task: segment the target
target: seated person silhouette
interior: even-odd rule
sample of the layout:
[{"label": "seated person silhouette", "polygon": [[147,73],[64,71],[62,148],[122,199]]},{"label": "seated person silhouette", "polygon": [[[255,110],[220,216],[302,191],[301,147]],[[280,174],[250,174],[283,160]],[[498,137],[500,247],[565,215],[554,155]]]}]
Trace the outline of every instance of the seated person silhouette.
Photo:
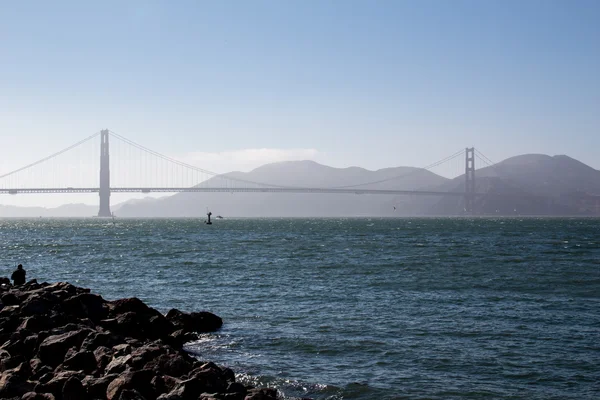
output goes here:
[{"label": "seated person silhouette", "polygon": [[19,285],[25,284],[26,276],[26,272],[21,264],[19,264],[17,268],[12,274],[11,278],[14,282],[14,286]]}]

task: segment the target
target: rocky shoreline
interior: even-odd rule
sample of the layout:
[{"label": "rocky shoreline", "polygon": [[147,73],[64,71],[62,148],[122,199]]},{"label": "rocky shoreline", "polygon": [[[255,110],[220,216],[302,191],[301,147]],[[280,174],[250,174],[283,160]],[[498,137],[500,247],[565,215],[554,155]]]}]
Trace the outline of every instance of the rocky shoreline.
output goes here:
[{"label": "rocky shoreline", "polygon": [[218,330],[222,325],[221,318],[207,311],[186,313],[173,309],[164,315],[136,298],[130,298],[108,301],[86,289],[62,282],[51,284],[31,281],[21,286],[12,286],[7,278],[0,278],[0,399],[28,400],[221,400],[276,400],[278,395],[276,389],[247,387],[237,382],[233,371],[208,361],[200,361],[183,350],[184,343],[197,339],[199,334]]}]

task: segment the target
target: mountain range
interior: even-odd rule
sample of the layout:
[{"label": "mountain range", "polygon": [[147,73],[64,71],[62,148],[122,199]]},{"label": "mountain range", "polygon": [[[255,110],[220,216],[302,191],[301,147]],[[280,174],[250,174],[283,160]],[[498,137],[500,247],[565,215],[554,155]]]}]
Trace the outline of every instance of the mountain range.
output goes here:
[{"label": "mountain range", "polygon": [[[463,196],[384,195],[265,193],[179,193],[169,196],[128,201],[111,207],[118,217],[203,217],[209,208],[215,215],[237,217],[329,217],[362,216],[386,217],[395,216],[463,215],[465,206]],[[486,215],[600,215],[600,172],[566,155],[551,156],[538,154],[529,154],[514,157],[476,171],[476,192],[486,194],[475,199],[475,213]],[[465,175],[452,179],[447,179],[424,169],[405,167],[388,168],[372,171],[357,167],[335,168],[308,161],[290,161],[264,165],[249,172],[233,172],[226,174],[230,178],[290,187],[354,187],[362,189],[427,190],[433,191],[464,192]],[[96,215],[98,206],[78,205],[64,205],[54,209],[0,206],[0,217],[12,216],[35,217],[39,216],[76,217]]]}]

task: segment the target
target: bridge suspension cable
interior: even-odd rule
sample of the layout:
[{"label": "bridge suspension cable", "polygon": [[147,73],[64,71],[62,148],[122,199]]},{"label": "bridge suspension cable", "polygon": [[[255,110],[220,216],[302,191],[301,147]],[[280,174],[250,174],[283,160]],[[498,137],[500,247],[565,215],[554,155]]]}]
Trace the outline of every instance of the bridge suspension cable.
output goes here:
[{"label": "bridge suspension cable", "polygon": [[292,188],[287,186],[263,183],[264,182],[258,182],[232,177],[226,174],[221,174],[197,167],[157,152],[137,143],[113,131],[109,132],[118,139],[142,151],[179,166],[211,176],[247,184],[277,188]]},{"label": "bridge suspension cable", "polygon": [[376,184],[409,177],[423,172],[423,170],[429,170],[454,159],[464,154],[464,150],[462,149],[455,153],[443,159],[433,163],[425,167],[416,169],[407,173],[384,179],[378,180],[379,181],[366,182],[358,184],[338,186],[331,189],[339,189],[352,188]]},{"label": "bridge suspension cable", "polygon": [[13,175],[17,173],[33,167],[50,160],[89,141],[100,135],[100,130],[92,135],[64,149],[46,157],[35,162],[20,168],[4,174],[0,175],[0,179]]}]

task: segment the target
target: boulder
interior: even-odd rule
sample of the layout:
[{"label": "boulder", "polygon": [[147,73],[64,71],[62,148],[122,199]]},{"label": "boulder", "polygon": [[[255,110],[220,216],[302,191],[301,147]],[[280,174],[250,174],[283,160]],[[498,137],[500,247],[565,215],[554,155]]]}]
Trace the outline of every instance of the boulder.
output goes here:
[{"label": "boulder", "polygon": [[105,370],[106,366],[111,362],[112,358],[112,350],[103,346],[99,346],[93,353],[95,357],[97,366],[97,370],[101,372]]},{"label": "boulder", "polygon": [[172,390],[168,394],[164,394],[158,397],[158,399],[165,400],[193,400],[198,399],[200,395],[204,392],[202,383],[192,378],[178,382]]},{"label": "boulder", "polygon": [[39,294],[35,294],[30,296],[26,299],[20,304],[21,308],[21,314],[26,316],[43,315],[48,314],[59,301],[56,297],[49,293],[41,293]]},{"label": "boulder", "polygon": [[83,351],[76,353],[70,357],[65,359],[62,365],[64,369],[77,371],[80,370],[88,374],[97,369],[98,367],[96,359],[93,352],[88,351]]},{"label": "boulder", "polygon": [[107,317],[109,309],[105,300],[100,296],[89,293],[79,293],[63,301],[62,304],[63,310],[69,314],[81,318],[88,318],[93,321],[97,322]]},{"label": "boulder", "polygon": [[33,385],[28,379],[32,373],[28,363],[21,363],[18,367],[4,371],[0,376],[0,398],[4,399],[14,397],[21,396],[26,393],[32,391]]},{"label": "boulder", "polygon": [[80,381],[85,377],[81,373],[73,371],[63,371],[54,375],[48,382],[42,383],[43,379],[40,379],[40,383],[36,384],[34,391],[38,393],[50,393],[54,395],[58,399],[62,398],[63,393],[63,389],[66,383],[70,378],[75,377]]},{"label": "boulder", "polygon": [[96,377],[88,375],[82,380],[82,384],[86,390],[89,399],[102,399],[106,398],[106,394],[108,386],[112,381],[119,376],[116,374],[111,374],[100,377]]},{"label": "boulder", "polygon": [[40,344],[38,352],[38,358],[43,362],[51,366],[57,366],[64,360],[64,356],[71,347],[79,348],[84,340],[89,334],[92,331],[88,329],[78,329],[80,330],[69,331],[62,334],[54,335],[48,337]]},{"label": "boulder", "polygon": [[195,312],[188,314],[176,309],[172,309],[166,314],[166,318],[178,329],[181,329],[185,332],[192,332],[203,333],[214,332],[222,327],[222,319],[214,314],[206,311],[199,312]]},{"label": "boulder", "polygon": [[113,347],[122,343],[122,339],[116,335],[108,332],[102,332],[94,331],[84,340],[81,346],[81,350],[94,351],[99,347],[106,347],[115,348]]},{"label": "boulder", "polygon": [[39,333],[40,331],[49,330],[53,328],[51,319],[47,316],[43,315],[37,315],[37,314],[25,318],[17,329],[18,330],[26,330],[35,333]]},{"label": "boulder", "polygon": [[132,312],[141,315],[146,316],[149,320],[150,316],[161,315],[158,311],[148,306],[139,299],[135,297],[131,298],[126,298],[108,302],[110,316],[115,317],[121,314]]},{"label": "boulder", "polygon": [[64,384],[62,391],[62,400],[77,400],[86,399],[87,395],[86,391],[83,386],[80,379],[75,376],[70,376]]},{"label": "boulder", "polygon": [[238,394],[241,399],[244,399],[247,393],[247,388],[242,384],[238,382],[233,382],[229,383],[226,389],[226,393],[231,394]]},{"label": "boulder", "polygon": [[180,354],[162,354],[157,357],[149,361],[144,365],[143,369],[150,369],[154,371],[158,374],[165,374],[174,377],[181,377],[191,372],[193,365],[189,360]]},{"label": "boulder", "polygon": [[154,371],[146,370],[127,372],[119,375],[107,386],[106,395],[107,400],[118,400],[123,390],[135,390],[142,394],[145,398],[156,398],[156,394],[152,385],[151,382],[154,376]]},{"label": "boulder", "polygon": [[114,356],[117,357],[126,355],[131,354],[132,350],[132,346],[129,344],[126,343],[115,346],[113,346],[112,351]]},{"label": "boulder", "polygon": [[155,375],[153,379],[151,380],[151,384],[154,389],[155,393],[159,393],[162,394],[171,392],[175,387],[181,380],[167,375]]},{"label": "boulder", "polygon": [[122,373],[129,369],[132,362],[132,356],[128,354],[123,356],[113,358],[110,362],[105,368],[105,373],[110,374],[117,374]]}]

